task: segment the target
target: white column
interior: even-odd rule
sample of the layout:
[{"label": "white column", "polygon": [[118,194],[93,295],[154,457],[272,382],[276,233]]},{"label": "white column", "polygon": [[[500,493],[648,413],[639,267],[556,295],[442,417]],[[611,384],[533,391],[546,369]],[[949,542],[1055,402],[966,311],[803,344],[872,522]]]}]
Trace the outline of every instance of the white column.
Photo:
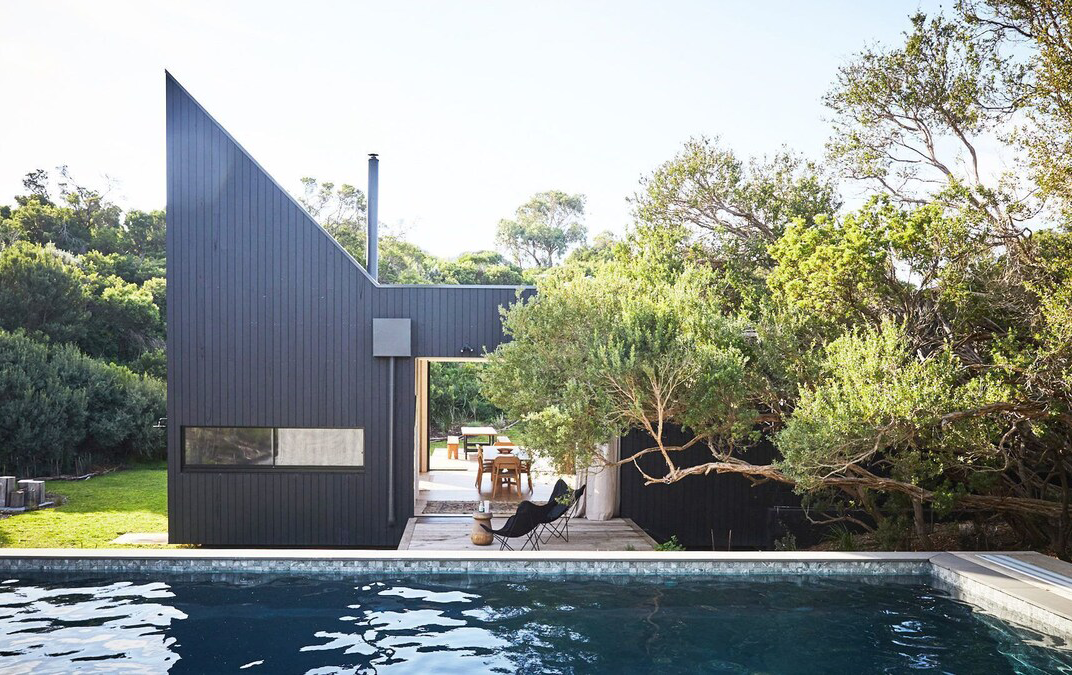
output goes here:
[{"label": "white column", "polygon": [[[619,504],[619,491],[620,471],[619,467],[608,467],[600,465],[596,465],[587,469],[587,486],[585,496],[584,515],[587,520],[608,520],[617,516]],[[617,461],[620,455],[620,439],[616,438],[599,448],[599,452],[610,462]]]}]

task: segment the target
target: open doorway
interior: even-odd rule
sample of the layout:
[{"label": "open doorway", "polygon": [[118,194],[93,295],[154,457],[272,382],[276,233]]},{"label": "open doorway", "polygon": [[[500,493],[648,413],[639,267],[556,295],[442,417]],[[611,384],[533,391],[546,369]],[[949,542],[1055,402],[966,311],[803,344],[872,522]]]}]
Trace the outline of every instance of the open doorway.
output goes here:
[{"label": "open doorway", "polygon": [[502,513],[522,499],[541,501],[548,499],[558,475],[551,471],[548,464],[530,453],[510,420],[483,396],[478,375],[485,362],[482,358],[429,359],[421,357],[416,363],[415,476],[415,515],[470,515],[481,501],[493,502],[496,512]]}]

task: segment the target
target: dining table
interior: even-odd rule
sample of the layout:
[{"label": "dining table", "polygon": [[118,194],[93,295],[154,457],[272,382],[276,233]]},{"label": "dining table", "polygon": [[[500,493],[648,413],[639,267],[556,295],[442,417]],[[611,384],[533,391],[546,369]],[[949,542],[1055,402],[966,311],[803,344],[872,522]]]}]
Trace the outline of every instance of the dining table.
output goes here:
[{"label": "dining table", "polygon": [[[496,437],[498,432],[495,428],[488,426],[462,426],[460,430],[460,438],[462,449],[467,459],[469,452],[475,452],[478,444],[483,445],[491,445],[495,443]],[[479,443],[475,441],[471,444],[469,439],[478,439],[486,436],[486,443]]]}]

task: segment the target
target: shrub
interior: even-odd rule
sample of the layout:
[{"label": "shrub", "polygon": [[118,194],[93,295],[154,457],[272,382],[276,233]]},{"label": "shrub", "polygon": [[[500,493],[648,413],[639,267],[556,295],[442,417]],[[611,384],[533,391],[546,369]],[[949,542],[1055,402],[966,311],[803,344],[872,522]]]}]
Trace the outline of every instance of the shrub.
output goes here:
[{"label": "shrub", "polygon": [[687,549],[678,541],[677,535],[672,535],[668,541],[656,545],[655,550],[658,551],[683,551]]},{"label": "shrub", "polygon": [[797,551],[797,543],[795,535],[791,532],[787,532],[784,536],[774,541],[774,551]]},{"label": "shrub", "polygon": [[839,551],[849,552],[858,550],[859,548],[855,533],[850,528],[843,524],[833,525],[827,533],[825,539]]},{"label": "shrub", "polygon": [[162,458],[165,445],[164,435],[152,428],[153,421],[165,414],[165,386],[155,378],[138,375],[126,368],[90,358],[71,345],[48,345],[37,342],[24,335],[0,330],[0,471],[22,475],[70,472],[98,462],[118,463],[133,458]]}]

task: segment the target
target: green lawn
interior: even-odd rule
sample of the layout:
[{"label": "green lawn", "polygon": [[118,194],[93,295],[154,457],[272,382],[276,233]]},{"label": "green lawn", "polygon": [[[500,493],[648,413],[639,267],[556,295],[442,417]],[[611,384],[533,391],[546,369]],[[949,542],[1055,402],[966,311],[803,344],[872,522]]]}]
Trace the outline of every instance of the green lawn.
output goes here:
[{"label": "green lawn", "polygon": [[109,543],[120,534],[128,532],[163,532],[167,530],[167,510],[166,469],[162,466],[129,469],[80,481],[51,481],[46,484],[46,492],[64,495],[68,501],[62,506],[7,517],[0,520],[0,546],[41,548],[62,547],[95,548],[116,546]]}]

